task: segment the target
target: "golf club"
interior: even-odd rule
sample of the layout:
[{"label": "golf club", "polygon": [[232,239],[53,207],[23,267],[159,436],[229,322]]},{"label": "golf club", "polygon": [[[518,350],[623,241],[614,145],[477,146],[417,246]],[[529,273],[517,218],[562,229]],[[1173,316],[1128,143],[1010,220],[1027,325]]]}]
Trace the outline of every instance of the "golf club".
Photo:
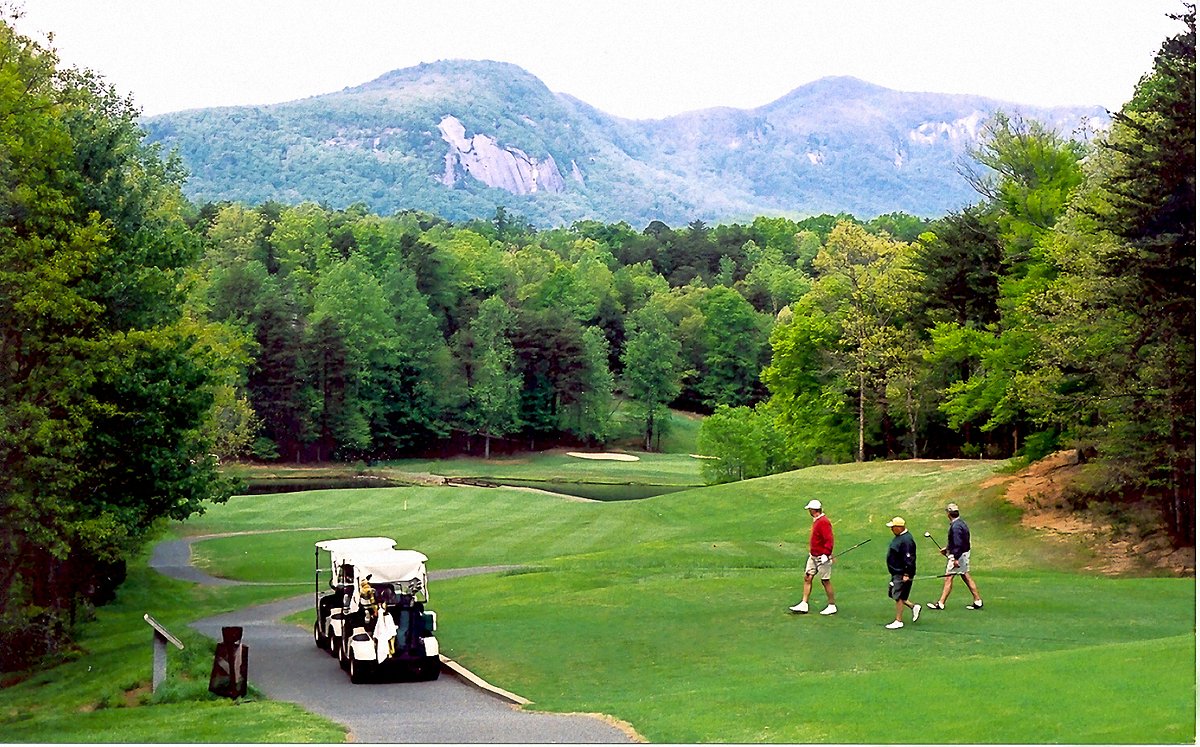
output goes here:
[{"label": "golf club", "polygon": [[937,541],[932,537],[931,533],[927,531],[923,535],[928,538],[935,543],[935,547],[936,545],[941,553],[943,549]]},{"label": "golf club", "polygon": [[854,549],[861,546],[872,540],[869,538],[855,545],[840,552],[835,555],[831,556],[831,560],[839,556],[849,552]]}]

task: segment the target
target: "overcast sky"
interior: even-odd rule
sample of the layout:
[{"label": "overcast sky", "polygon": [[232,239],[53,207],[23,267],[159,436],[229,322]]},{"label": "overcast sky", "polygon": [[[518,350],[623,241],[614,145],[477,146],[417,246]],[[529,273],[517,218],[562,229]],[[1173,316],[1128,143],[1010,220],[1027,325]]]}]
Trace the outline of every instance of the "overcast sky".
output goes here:
[{"label": "overcast sky", "polygon": [[25,11],[16,28],[41,40],[50,31],[63,63],[96,69],[122,93],[131,93],[147,115],[207,106],[277,103],[333,91],[365,82],[391,70],[451,57],[513,62],[542,79],[552,91],[569,93],[606,112],[630,118],[658,118],[709,106],[755,107],[777,99],[798,86],[829,75],[850,75],[897,90],[979,94],[1012,102],[1041,105],[1098,104],[1115,111],[1126,102],[1164,39],[1184,29],[1165,15],[1184,11],[1181,0],[674,0],[446,0],[442,2],[263,0],[14,0]]}]

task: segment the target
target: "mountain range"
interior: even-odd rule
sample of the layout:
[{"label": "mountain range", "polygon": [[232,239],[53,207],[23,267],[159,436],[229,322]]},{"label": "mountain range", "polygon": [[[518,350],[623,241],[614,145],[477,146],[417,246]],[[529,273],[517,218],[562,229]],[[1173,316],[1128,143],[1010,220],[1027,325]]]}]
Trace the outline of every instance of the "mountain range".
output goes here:
[{"label": "mountain range", "polygon": [[978,200],[959,170],[983,125],[997,110],[1039,121],[1067,134],[1086,124],[1092,130],[1106,127],[1110,117],[1103,107],[1032,107],[971,95],[900,92],[848,77],[825,78],[802,86],[771,103],[753,109],[711,108],[656,120],[632,120],[609,115],[570,95],[551,92],[539,78],[512,64],[488,61],[448,60],[393,71],[365,84],[300,100],[269,105],[197,109],[144,118],[148,140],[178,152],[191,174],[184,191],[196,202],[231,200],[247,203],[316,201],[337,208],[361,202],[380,214],[415,208],[455,220],[492,217],[499,205],[542,228],[588,219],[642,226],[656,219],[675,227],[698,219],[710,223],[745,221],[759,215],[803,216],[845,211],[863,219],[897,211],[933,218]]}]

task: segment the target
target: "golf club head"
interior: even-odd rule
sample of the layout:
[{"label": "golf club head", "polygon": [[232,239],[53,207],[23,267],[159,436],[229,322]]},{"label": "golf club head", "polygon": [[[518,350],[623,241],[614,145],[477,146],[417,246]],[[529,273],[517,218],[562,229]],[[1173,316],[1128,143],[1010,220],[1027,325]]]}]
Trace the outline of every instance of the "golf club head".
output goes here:
[{"label": "golf club head", "polygon": [[931,539],[931,535],[930,532],[925,532],[924,535],[926,537],[930,537]]}]

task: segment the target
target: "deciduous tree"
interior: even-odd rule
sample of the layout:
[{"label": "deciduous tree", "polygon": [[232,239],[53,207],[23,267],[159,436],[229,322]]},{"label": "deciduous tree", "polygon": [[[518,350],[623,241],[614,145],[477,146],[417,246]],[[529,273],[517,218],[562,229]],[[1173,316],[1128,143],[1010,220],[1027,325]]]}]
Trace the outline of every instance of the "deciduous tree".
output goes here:
[{"label": "deciduous tree", "polygon": [[143,143],[135,108],[92,73],[60,69],[56,56],[0,23],[0,362],[0,632],[22,631],[21,647],[4,646],[4,667],[19,666],[56,646],[71,621],[77,600],[103,599],[121,579],[124,559],[138,551],[160,519],[183,519],[229,494],[216,472],[208,420],[214,400],[212,348],[205,345],[203,326],[183,318],[186,269],[198,258],[200,243],[188,232],[178,166]]},{"label": "deciduous tree", "polygon": [[673,334],[672,326],[665,312],[658,304],[651,302],[630,316],[626,347],[622,357],[624,368],[624,392],[634,404],[642,426],[644,449],[652,451],[667,410],[667,405],[677,397],[681,388],[680,344]]}]

